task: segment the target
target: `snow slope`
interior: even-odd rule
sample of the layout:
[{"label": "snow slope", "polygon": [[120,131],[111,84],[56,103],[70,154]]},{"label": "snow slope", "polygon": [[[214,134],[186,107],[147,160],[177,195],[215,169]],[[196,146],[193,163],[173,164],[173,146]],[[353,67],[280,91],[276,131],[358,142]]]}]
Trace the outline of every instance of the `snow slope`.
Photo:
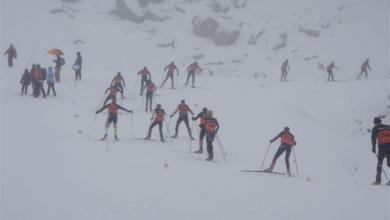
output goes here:
[{"label": "snow slope", "polygon": [[[82,1],[75,3],[39,0],[33,1],[1,1],[1,44],[4,51],[12,41],[18,51],[18,59],[14,69],[8,69],[4,58],[1,64],[1,188],[2,219],[247,219],[390,219],[389,188],[382,186],[371,186],[375,173],[375,156],[370,151],[370,132],[373,116],[388,115],[389,74],[388,37],[388,1],[382,0],[308,1],[247,1],[246,7],[239,9],[232,8],[233,1],[217,1],[232,7],[227,13],[214,13],[209,6],[213,1],[165,1],[161,3],[151,3],[146,7],[159,15],[172,17],[163,22],[146,21],[140,24],[118,19],[109,13],[115,6],[115,1]],[[189,152],[197,147],[196,141],[191,144],[182,126],[178,138],[165,144],[131,139],[144,137],[150,122],[150,114],[143,111],[143,99],[137,95],[140,87],[137,83],[133,97],[122,101],[123,106],[134,110],[133,118],[124,113],[119,116],[119,142],[113,141],[111,129],[108,142],[95,141],[102,136],[106,114],[94,114],[103,97],[104,91],[116,71],[123,71],[127,84],[126,96],[130,96],[137,81],[135,73],[146,65],[151,70],[154,81],[159,85],[164,75],[161,69],[173,59],[181,70],[177,89],[159,89],[156,99],[168,113],[172,112],[183,97],[197,114],[205,106],[213,110],[221,125],[220,136],[228,155],[225,162],[215,141],[215,162],[205,162],[205,155],[195,155]],[[56,84],[58,96],[45,99],[19,95],[19,79],[26,64],[39,63],[44,66],[51,65],[52,57],[45,52],[52,47],[62,48],[67,63],[63,71],[63,82]],[[242,169],[259,169],[270,139],[286,125],[290,126],[297,140],[296,154],[299,167],[300,178],[251,173],[241,173]],[[224,47],[214,45],[211,40],[193,36],[191,22],[194,16],[213,16],[227,28],[240,30],[240,35],[233,45]],[[204,54],[198,61],[205,72],[197,78],[197,90],[185,86],[185,67],[193,61],[192,55]],[[81,51],[84,59],[83,80],[74,87],[72,65],[76,51]],[[325,83],[325,73],[317,68],[318,63],[328,64],[333,60],[341,69],[336,74],[336,79],[348,81]],[[367,81],[348,80],[355,77],[362,61],[369,56],[373,69]],[[278,82],[281,61],[289,58],[292,69],[287,83]],[[320,37],[314,38],[298,32],[298,26],[321,30]],[[247,44],[251,35],[263,29],[267,30],[256,45]],[[280,41],[278,35],[287,33],[288,38],[286,46],[278,50],[273,49]],[[279,145],[274,142],[266,159],[267,166]],[[275,170],[285,172],[284,156],[279,159]],[[155,45],[173,41],[177,44],[175,48],[162,48]],[[126,1],[139,14],[142,10],[135,1]],[[293,155],[289,160],[296,175]],[[62,13],[49,13],[54,9],[63,9]],[[169,124],[173,134],[175,117]],[[175,5],[187,12],[174,11]],[[156,127],[152,137],[158,140]],[[36,46],[31,62],[28,61]],[[330,23],[328,29],[320,27]],[[223,65],[212,64],[222,61]],[[384,123],[390,123],[386,116]]]}]

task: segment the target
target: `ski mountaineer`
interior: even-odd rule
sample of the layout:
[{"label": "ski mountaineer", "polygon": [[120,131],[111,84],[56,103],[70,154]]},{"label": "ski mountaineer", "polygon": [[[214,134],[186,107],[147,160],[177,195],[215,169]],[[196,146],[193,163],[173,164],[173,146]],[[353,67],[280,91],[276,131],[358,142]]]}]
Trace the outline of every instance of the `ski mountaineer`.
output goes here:
[{"label": "ski mountaineer", "polygon": [[203,108],[201,112],[195,117],[192,117],[192,120],[195,121],[195,120],[200,119],[199,124],[200,129],[199,138],[199,149],[194,153],[203,153],[203,140],[206,134],[206,126],[207,110],[208,112],[207,108]]},{"label": "ski mountaineer", "polygon": [[116,77],[115,75],[111,82],[111,86],[117,86],[115,87],[119,88],[119,92],[121,93],[121,97],[123,98],[123,91],[125,86],[126,88],[126,85],[124,79],[121,74],[122,73],[118,72],[117,73]]},{"label": "ski mountaineer", "polygon": [[[376,145],[378,141],[378,149],[377,160],[378,158],[377,168],[376,179],[374,183],[375,185],[379,185],[381,182],[381,177],[383,160],[387,157],[387,166],[390,167],[390,126],[388,125],[384,125],[379,117],[375,117],[373,122],[375,126],[373,127],[372,132],[371,138],[372,144],[372,152],[376,154]],[[386,184],[390,186],[390,181]]]},{"label": "ski mountaineer", "polygon": [[195,61],[194,63],[190,64],[187,68],[188,76],[187,74],[187,79],[185,85],[188,85],[189,79],[191,75],[192,77],[192,87],[195,88],[194,84],[195,82],[195,73],[197,70],[202,71],[203,71],[199,66],[197,62]]},{"label": "ski mountaineer", "polygon": [[150,140],[151,138],[152,130],[157,124],[159,127],[160,138],[161,142],[165,142],[164,139],[162,129],[165,118],[166,113],[165,113],[164,109],[161,108],[161,104],[157,104],[157,106],[152,116],[151,121],[153,121],[149,128],[148,133],[148,134],[145,138],[145,140]]},{"label": "ski mountaineer", "polygon": [[207,117],[205,122],[206,132],[206,139],[208,156],[206,160],[209,161],[213,160],[214,155],[213,154],[213,144],[212,144],[218,131],[220,127],[217,119],[213,117],[213,113],[210,109],[208,112],[207,110]]},{"label": "ski mountaineer", "polygon": [[281,81],[285,81],[288,79],[286,79],[288,72],[289,70],[290,72],[290,68],[288,63],[288,59],[287,59],[282,63],[281,70],[282,74],[281,79]]},{"label": "ski mountaineer", "polygon": [[364,72],[365,75],[365,79],[369,78],[368,77],[368,70],[372,71],[371,70],[371,68],[369,64],[369,60],[368,58],[362,63],[361,67],[361,71],[357,78],[356,79],[356,80],[360,79],[360,78]]},{"label": "ski mountaineer", "polygon": [[106,89],[105,94],[107,94],[108,92],[108,94],[103,104],[103,106],[106,105],[107,102],[111,99],[116,99],[116,96],[118,92],[123,93],[123,92],[118,86],[114,85],[110,86],[110,87]]},{"label": "ski mountaineer", "polygon": [[291,176],[289,160],[290,155],[292,148],[296,143],[294,136],[290,133],[290,131],[289,127],[285,127],[283,131],[279,133],[276,137],[270,140],[270,144],[279,138],[281,139],[281,144],[275,155],[269,168],[268,168],[263,171],[268,172],[272,172],[278,158],[285,150],[286,152],[285,159],[287,171],[287,176]]},{"label": "ski mountaineer", "polygon": [[151,75],[149,71],[146,66],[144,68],[137,73],[137,75],[141,75],[141,81],[140,96],[144,95],[143,94],[144,88],[145,90],[146,82],[147,80],[151,80]]},{"label": "ski mountaineer", "polygon": [[153,111],[152,107],[152,103],[155,90],[156,92],[156,87],[154,83],[150,80],[147,80],[146,83],[146,105],[145,110],[147,113],[148,109],[148,103],[149,105],[149,110],[152,111]]},{"label": "ski mountaineer", "polygon": [[96,111],[96,115],[106,109],[108,109],[108,115],[109,113],[105,126],[105,133],[103,137],[104,138],[99,139],[102,141],[106,139],[107,137],[108,130],[112,122],[113,124],[114,132],[114,136],[115,140],[119,140],[117,134],[117,124],[118,116],[117,118],[118,110],[120,109],[132,114],[133,112],[132,110],[128,110],[117,104],[116,105],[116,100],[117,99],[113,98],[111,103],[104,106],[103,106],[100,110]]},{"label": "ski mountaineer", "polygon": [[77,52],[76,56],[77,56],[75,61],[73,65],[72,64],[72,68],[75,72],[75,80],[81,80],[81,73],[83,58],[82,60],[81,53],[79,52]]},{"label": "ski mountaineer", "polygon": [[60,55],[57,55],[55,60],[54,58],[53,62],[55,63],[55,77],[57,82],[60,82],[60,75],[61,67],[66,64],[65,63],[64,57],[63,59]]},{"label": "ski mountaineer", "polygon": [[8,66],[9,68],[13,67],[13,59],[16,59],[17,57],[17,53],[15,47],[14,48],[13,44],[10,44],[9,48],[4,52],[4,55],[9,55],[7,56],[8,58]]},{"label": "ski mountaineer", "polygon": [[29,69],[25,69],[20,81],[20,84],[22,84],[21,95],[26,94],[27,94],[28,86],[30,85],[31,81],[31,76],[28,70]]},{"label": "ski mountaineer", "polygon": [[334,76],[333,69],[338,69],[335,65],[334,61],[333,63],[332,61],[327,67],[328,78],[328,82],[333,81],[334,83]]},{"label": "ski mountaineer", "polygon": [[178,136],[178,129],[181,122],[184,121],[184,122],[186,126],[191,140],[194,140],[194,138],[193,138],[189,124],[188,113],[189,111],[193,116],[194,114],[187,104],[186,105],[185,100],[181,100],[181,105],[180,103],[174,113],[170,115],[171,119],[178,111],[179,113],[179,117],[178,117],[175,129],[175,135],[171,137],[173,138],[177,138]]},{"label": "ski mountaineer", "polygon": [[169,78],[171,78],[171,88],[174,89],[174,72],[176,69],[177,75],[178,77],[179,75],[179,71],[177,67],[176,66],[173,61],[171,63],[164,68],[164,72],[166,72],[168,70],[167,74],[161,86],[159,87],[162,88],[168,79]]}]

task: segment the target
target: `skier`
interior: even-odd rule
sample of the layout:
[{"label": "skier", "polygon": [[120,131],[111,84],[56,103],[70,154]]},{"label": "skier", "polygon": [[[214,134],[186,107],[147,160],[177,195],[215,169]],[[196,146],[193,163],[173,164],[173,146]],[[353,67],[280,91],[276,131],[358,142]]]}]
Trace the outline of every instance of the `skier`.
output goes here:
[{"label": "skier", "polygon": [[22,83],[21,95],[26,94],[27,94],[27,90],[29,85],[30,85],[31,81],[31,76],[28,70],[29,69],[25,69],[20,81],[21,85]]},{"label": "skier", "polygon": [[286,77],[288,73],[289,70],[290,72],[290,68],[288,63],[288,59],[286,59],[283,63],[281,67],[282,76],[281,77],[281,81],[285,81],[287,80]]},{"label": "skier", "polygon": [[[374,183],[375,185],[379,185],[381,182],[382,164],[384,159],[387,158],[387,166],[390,167],[390,126],[388,125],[384,125],[379,117],[375,117],[373,122],[375,126],[373,127],[372,132],[371,138],[372,144],[372,152],[376,154],[376,144],[378,141],[378,153],[377,157],[378,161],[377,166],[377,170],[376,179]],[[390,181],[386,184],[390,186]]]},{"label": "skier", "polygon": [[105,106],[107,102],[111,99],[116,99],[116,96],[118,92],[123,93],[122,90],[118,87],[114,85],[110,86],[110,87],[106,89],[105,94],[107,94],[108,92],[108,94],[103,104],[103,106]]},{"label": "skier", "polygon": [[77,57],[72,67],[72,68],[75,72],[75,80],[81,80],[81,76],[82,62],[83,61],[81,55],[81,53],[79,52],[77,52]]},{"label": "skier", "polygon": [[97,114],[101,112],[105,109],[108,108],[108,113],[109,113],[105,126],[105,133],[103,137],[104,138],[99,139],[102,141],[106,139],[107,137],[108,130],[112,122],[113,124],[114,132],[114,136],[115,140],[119,140],[117,134],[117,119],[118,121],[117,114],[119,109],[123,110],[129,113],[133,113],[133,111],[132,110],[128,110],[117,104],[116,105],[116,100],[117,99],[113,98],[111,103],[104,106],[99,110],[95,112]]},{"label": "skier", "polygon": [[151,121],[153,121],[149,128],[147,137],[145,137],[145,140],[150,140],[152,132],[152,130],[157,124],[159,127],[160,138],[161,142],[164,142],[163,132],[162,131],[163,123],[165,119],[165,115],[166,115],[165,111],[162,109],[160,104],[157,104],[157,106],[152,116]]},{"label": "skier", "polygon": [[296,144],[294,136],[290,133],[290,131],[289,127],[285,127],[283,131],[279,133],[276,137],[270,140],[270,144],[279,138],[281,139],[281,144],[275,155],[269,168],[268,168],[263,171],[268,172],[272,172],[278,158],[285,150],[286,152],[285,159],[287,171],[287,176],[291,176],[289,160],[290,155],[292,148]]},{"label": "skier", "polygon": [[166,72],[168,70],[166,77],[163,82],[161,86],[159,87],[162,88],[168,79],[169,78],[171,78],[171,86],[173,90],[174,88],[174,72],[176,69],[177,75],[178,77],[179,75],[179,71],[177,67],[176,66],[173,61],[171,63],[164,68],[164,72]]},{"label": "skier", "polygon": [[146,66],[144,68],[137,73],[137,75],[141,75],[141,83],[140,96],[144,95],[143,94],[143,92],[145,88],[146,82],[147,80],[151,80],[151,75],[149,71]]},{"label": "skier", "polygon": [[203,71],[199,66],[197,62],[195,60],[195,62],[188,66],[187,68],[188,76],[187,74],[187,79],[185,85],[188,85],[189,79],[191,75],[192,77],[192,87],[195,88],[194,84],[195,82],[195,73],[197,70],[202,71]]},{"label": "skier", "polygon": [[119,71],[116,76],[115,75],[111,82],[111,86],[114,86],[118,88],[121,94],[122,99],[123,97],[123,91],[125,86],[126,88],[126,85],[124,79]]},{"label": "skier", "polygon": [[189,126],[188,112],[190,112],[193,116],[194,114],[187,104],[185,104],[185,100],[181,100],[181,105],[180,103],[174,113],[170,115],[171,119],[177,112],[179,112],[179,116],[176,124],[175,131],[175,135],[171,137],[173,138],[177,138],[178,136],[178,129],[181,122],[184,121],[184,122],[186,126],[191,140],[195,140],[194,139],[192,135],[191,130]]},{"label": "skier", "polygon": [[55,79],[53,69],[54,68],[50,66],[49,68],[48,66],[47,82],[48,86],[47,91],[47,96],[51,95],[50,94],[51,89],[52,90],[55,97],[56,95],[56,93],[54,85],[55,83]]},{"label": "skier", "polygon": [[218,131],[220,127],[217,119],[213,117],[213,113],[210,109],[207,113],[207,116],[205,124],[206,130],[206,139],[208,156],[206,160],[209,161],[213,160],[213,144],[212,144]]},{"label": "skier", "polygon": [[55,60],[52,61],[55,63],[55,78],[57,82],[60,82],[60,74],[61,68],[65,63],[65,62],[64,58],[60,57],[60,55],[57,55]]},{"label": "skier", "polygon": [[369,78],[368,77],[368,70],[372,71],[371,70],[371,68],[369,64],[369,60],[368,58],[362,63],[361,68],[361,72],[356,79],[356,80],[360,79],[360,77],[364,72],[365,76],[365,79]]},{"label": "skier", "polygon": [[17,53],[15,47],[14,48],[13,44],[10,44],[9,48],[5,51],[4,55],[8,55],[8,66],[9,68],[13,67],[13,59],[16,59],[17,57]]},{"label": "skier", "polygon": [[[40,69],[40,74],[41,72],[38,82],[38,92],[39,90],[42,94],[44,99],[45,97],[46,99],[46,94],[43,86],[45,79],[46,81],[47,76],[47,72],[46,68],[41,68],[40,65],[37,65],[37,68]],[[39,94],[38,95],[39,97]]]},{"label": "skier", "polygon": [[205,123],[206,125],[207,112],[208,112],[207,108],[203,108],[201,112],[195,117],[192,117],[193,122],[194,121],[198,119],[200,119],[199,125],[200,129],[199,138],[199,149],[194,153],[200,153],[200,155],[203,151],[203,140],[206,134],[206,130]]},{"label": "skier", "polygon": [[38,92],[37,87],[38,78],[39,78],[38,74],[38,70],[36,64],[32,64],[32,67],[30,71],[31,77],[32,88],[32,92],[33,96],[36,96]]},{"label": "skier", "polygon": [[145,110],[147,113],[148,109],[148,105],[149,103],[149,107],[150,111],[154,111],[152,109],[152,103],[155,90],[156,92],[156,87],[154,83],[150,80],[147,80],[146,83],[146,103]]},{"label": "skier", "polygon": [[328,82],[330,81],[334,81],[334,76],[333,69],[338,69],[335,65],[334,61],[333,63],[332,61],[327,67],[328,78]]}]

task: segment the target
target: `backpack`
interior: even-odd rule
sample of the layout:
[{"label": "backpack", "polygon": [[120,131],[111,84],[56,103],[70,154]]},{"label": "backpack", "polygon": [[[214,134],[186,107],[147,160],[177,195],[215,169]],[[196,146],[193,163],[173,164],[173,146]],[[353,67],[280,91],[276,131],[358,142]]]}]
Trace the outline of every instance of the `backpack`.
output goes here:
[{"label": "backpack", "polygon": [[65,65],[65,61],[64,58],[60,57],[59,60],[59,61],[61,65]]}]

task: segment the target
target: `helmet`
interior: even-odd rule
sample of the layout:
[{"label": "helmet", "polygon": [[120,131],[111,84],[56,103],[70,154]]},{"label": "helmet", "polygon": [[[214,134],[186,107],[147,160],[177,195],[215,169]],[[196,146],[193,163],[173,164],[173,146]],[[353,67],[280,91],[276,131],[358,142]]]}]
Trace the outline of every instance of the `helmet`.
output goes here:
[{"label": "helmet", "polygon": [[207,108],[205,106],[202,110],[202,112],[207,112]]},{"label": "helmet", "polygon": [[184,104],[185,102],[184,98],[182,101],[181,99],[181,103]]},{"label": "helmet", "polygon": [[161,108],[161,104],[157,104],[157,108]]},{"label": "helmet", "polygon": [[207,113],[207,117],[212,117],[213,115],[213,111],[211,110],[210,109]]},{"label": "helmet", "polygon": [[373,122],[375,123],[373,124],[381,124],[382,122],[380,118],[379,117],[375,117]]},{"label": "helmet", "polygon": [[284,129],[285,132],[289,132],[290,129],[287,125]]}]

